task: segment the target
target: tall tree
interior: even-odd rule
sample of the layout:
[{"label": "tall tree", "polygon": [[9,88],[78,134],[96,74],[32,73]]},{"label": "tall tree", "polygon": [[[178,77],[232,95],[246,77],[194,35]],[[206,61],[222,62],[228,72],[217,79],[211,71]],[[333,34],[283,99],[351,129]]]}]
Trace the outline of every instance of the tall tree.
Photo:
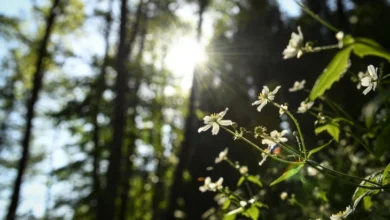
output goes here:
[{"label": "tall tree", "polygon": [[[183,182],[183,174],[188,165],[188,163],[193,147],[191,144],[192,135],[197,122],[196,121],[195,113],[196,109],[196,99],[198,88],[197,81],[197,71],[196,66],[193,74],[192,87],[190,93],[189,103],[188,110],[188,114],[186,120],[184,135],[184,139],[179,152],[179,162],[174,173],[174,178],[169,197],[168,206],[166,213],[166,219],[172,219],[177,206],[177,200],[179,197],[182,188]],[[197,40],[199,44],[201,37],[202,33],[203,15],[209,3],[209,0],[198,0],[199,8],[198,14],[197,35]]]},{"label": "tall tree", "polygon": [[60,0],[54,0],[50,9],[49,14],[46,21],[46,26],[44,35],[39,47],[37,54],[36,68],[34,73],[33,86],[31,93],[31,95],[27,100],[26,106],[27,110],[26,121],[25,128],[22,141],[22,155],[19,161],[17,175],[14,183],[13,190],[9,207],[6,219],[11,220],[15,219],[20,195],[20,191],[23,179],[24,173],[25,173],[29,157],[30,149],[30,144],[32,128],[32,121],[34,117],[34,110],[42,84],[44,73],[44,60],[47,56],[47,48],[58,11],[60,6]]},{"label": "tall tree", "polygon": [[97,218],[102,220],[109,219],[114,219],[115,215],[115,203],[120,175],[121,161],[121,156],[124,136],[125,122],[126,99],[127,81],[128,80],[126,67],[127,51],[126,45],[128,26],[128,0],[121,0],[121,12],[119,36],[119,41],[116,60],[116,77],[115,88],[116,96],[114,105],[113,128],[113,138],[110,151],[109,162],[106,178],[107,185],[99,201],[97,213]]}]

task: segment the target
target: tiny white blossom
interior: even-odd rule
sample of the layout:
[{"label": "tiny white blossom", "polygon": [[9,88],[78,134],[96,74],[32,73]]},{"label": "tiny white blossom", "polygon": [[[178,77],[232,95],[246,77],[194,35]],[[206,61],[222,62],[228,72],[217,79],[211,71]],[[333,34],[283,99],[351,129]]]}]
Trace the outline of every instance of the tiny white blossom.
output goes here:
[{"label": "tiny white blossom", "polygon": [[230,120],[222,120],[228,110],[228,108],[225,109],[225,110],[217,114],[213,114],[209,116],[205,116],[203,120],[206,125],[198,129],[198,133],[206,131],[212,127],[212,134],[214,135],[218,134],[220,127],[218,126],[229,126],[233,124],[234,123]]},{"label": "tiny white blossom", "polygon": [[359,81],[357,85],[357,89],[359,89],[360,91],[362,84],[361,86],[361,81],[364,77],[368,76],[368,72],[363,73],[365,72],[359,72],[358,75]]},{"label": "tiny white blossom", "polygon": [[239,202],[242,207],[245,207],[248,203],[245,201],[241,201]]},{"label": "tiny white blossom", "polygon": [[214,183],[212,182],[210,177],[206,177],[204,181],[204,185],[199,187],[199,190],[202,192],[211,191],[216,192],[214,191],[221,190],[223,188],[222,183],[223,183],[223,179],[222,177],[218,179],[218,181]]},{"label": "tiny white blossom", "polygon": [[268,100],[274,100],[275,96],[275,95],[281,87],[282,86],[277,86],[274,90],[270,92],[269,88],[266,86],[264,86],[262,92],[259,94],[258,99],[258,100],[252,103],[252,107],[254,105],[259,105],[257,108],[257,109],[260,113],[262,109],[268,102]]},{"label": "tiny white blossom", "polygon": [[365,95],[372,90],[375,91],[377,85],[377,81],[378,77],[377,74],[377,70],[373,65],[369,65],[367,68],[368,75],[364,76],[361,80],[361,84],[363,87],[367,87],[363,92],[364,96]]},{"label": "tiny white blossom", "polygon": [[[259,166],[262,166],[263,164],[266,160],[268,156],[267,154],[263,153],[260,155],[262,156],[262,160],[259,162]],[[269,152],[267,148],[265,151],[268,152]]]},{"label": "tiny white blossom", "polygon": [[224,150],[219,153],[219,155],[215,160],[215,162],[216,164],[221,162],[226,159],[227,159],[228,149],[229,148],[225,148]]},{"label": "tiny white blossom", "polygon": [[335,36],[338,41],[338,47],[340,48],[344,47],[343,46],[344,33],[342,31],[338,31],[340,32],[337,32]]},{"label": "tiny white blossom", "polygon": [[287,199],[288,195],[288,193],[286,192],[282,192],[280,195],[281,200],[283,200],[283,201]]},{"label": "tiny white blossom", "polygon": [[301,80],[303,81],[298,82],[300,81],[295,81],[292,88],[289,88],[290,93],[291,92],[295,92],[301,90],[303,90],[306,82],[305,80]]},{"label": "tiny white blossom", "polygon": [[297,31],[298,29],[298,33],[293,32],[289,41],[289,43],[287,47],[283,52],[283,59],[287,59],[295,57],[300,58],[301,55],[302,57],[303,51],[303,45],[304,37],[302,33],[301,29],[298,25]]},{"label": "tiny white blossom", "polygon": [[282,108],[279,108],[279,115],[282,116],[287,109],[288,111],[288,106],[286,104],[282,104],[280,107]]},{"label": "tiny white blossom", "polygon": [[345,211],[337,213],[338,214],[334,214],[329,218],[332,220],[337,220],[346,219],[348,215],[350,215],[352,212],[353,211],[350,206],[347,206]]},{"label": "tiny white blossom", "polygon": [[318,170],[314,168],[309,166],[307,169],[308,175],[311,176],[316,176],[318,174]]},{"label": "tiny white blossom", "polygon": [[270,137],[266,137],[262,140],[262,144],[268,145],[268,147],[269,149],[266,149],[270,151],[270,149],[273,146],[277,143],[282,142],[286,142],[289,140],[285,137],[284,136],[289,133],[288,132],[287,130],[282,130],[284,131],[279,132],[275,130],[270,133]]},{"label": "tiny white blossom", "polygon": [[300,107],[299,107],[297,112],[300,113],[304,113],[306,112],[313,106],[314,102],[308,101],[310,102],[306,102],[304,101],[300,103]]},{"label": "tiny white blossom", "polygon": [[248,167],[246,166],[242,166],[239,168],[239,172],[243,175],[244,175],[248,173]]}]

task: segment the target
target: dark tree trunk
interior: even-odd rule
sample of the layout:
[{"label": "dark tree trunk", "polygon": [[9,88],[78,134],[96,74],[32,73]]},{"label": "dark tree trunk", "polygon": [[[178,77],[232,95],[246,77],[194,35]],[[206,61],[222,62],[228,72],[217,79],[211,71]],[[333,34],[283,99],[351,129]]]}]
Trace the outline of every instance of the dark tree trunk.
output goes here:
[{"label": "dark tree trunk", "polygon": [[125,97],[127,89],[127,80],[126,65],[125,65],[127,57],[126,50],[126,43],[128,15],[128,0],[121,0],[121,15],[120,22],[119,41],[116,64],[116,70],[117,74],[115,86],[116,92],[116,96],[114,105],[113,126],[113,138],[110,151],[108,171],[107,170],[106,180],[107,184],[102,196],[99,200],[97,214],[97,218],[103,220],[110,220],[115,218],[115,207],[118,184],[120,180],[121,156],[124,135],[125,121],[126,99]]},{"label": "dark tree trunk", "polygon": [[15,219],[19,200],[21,186],[23,179],[24,174],[26,169],[29,157],[31,133],[32,131],[32,121],[34,117],[34,108],[37,101],[40,90],[41,90],[44,72],[44,66],[43,61],[47,54],[47,47],[55,20],[57,8],[59,7],[60,0],[54,0],[49,15],[47,19],[46,27],[44,36],[40,44],[37,57],[36,70],[34,74],[33,84],[33,88],[31,92],[31,96],[27,100],[27,112],[25,129],[23,137],[22,144],[23,150],[21,159],[19,160],[17,176],[14,183],[13,192],[11,197],[11,201],[8,209],[8,213],[6,219],[11,220]]},{"label": "dark tree trunk", "polygon": [[92,114],[93,133],[92,135],[93,137],[94,149],[92,153],[93,159],[93,193],[92,191],[94,202],[91,206],[95,209],[97,205],[96,203],[99,197],[101,185],[100,180],[100,175],[99,171],[100,167],[100,157],[101,153],[100,138],[100,128],[98,122],[98,116],[101,106],[102,96],[105,89],[105,83],[106,69],[108,64],[109,52],[110,45],[109,42],[109,38],[112,22],[112,15],[111,17],[113,1],[110,0],[109,4],[109,8],[107,14],[105,15],[106,27],[104,34],[105,44],[105,52],[101,66],[100,73],[97,80],[96,85],[96,91],[94,95],[94,100]]},{"label": "dark tree trunk", "polygon": [[[194,118],[196,107],[196,97],[198,89],[196,80],[197,76],[197,71],[195,66],[192,82],[193,82],[190,94],[188,115],[187,115],[184,135],[184,139],[182,144],[178,155],[179,159],[179,162],[174,173],[174,178],[173,183],[171,187],[165,219],[167,220],[175,218],[173,214],[177,207],[177,200],[180,196],[181,190],[183,187],[183,173],[187,167],[189,162],[190,155],[192,154],[193,148],[191,144],[192,135],[195,131],[194,128],[197,123],[195,116]],[[197,29],[197,39],[199,43],[202,33],[203,14],[208,4],[208,0],[199,0],[199,14]]]},{"label": "dark tree trunk", "polygon": [[[134,110],[130,118],[130,123],[131,125],[128,136],[130,141],[124,157],[124,164],[123,169],[124,177],[122,186],[121,201],[119,216],[119,220],[125,220],[128,207],[129,200],[130,182],[129,182],[132,175],[132,163],[129,158],[134,153],[135,149],[135,142],[137,137],[136,132],[135,122],[136,112],[136,108],[139,102],[139,99],[137,95],[140,85],[142,76],[138,74],[139,75],[134,76],[135,81],[135,85],[131,92],[132,92],[129,107],[132,107]],[[131,56],[132,46],[138,33],[141,20],[141,18],[144,18],[144,25],[145,27],[147,21],[146,16],[144,11],[143,13],[144,4],[142,0],[139,3],[136,14],[136,19],[133,26],[133,30],[129,39],[128,46],[128,55]],[[139,61],[142,56],[144,44],[144,40],[146,33],[146,28],[144,27],[143,26],[141,34],[140,50],[136,60]]]}]

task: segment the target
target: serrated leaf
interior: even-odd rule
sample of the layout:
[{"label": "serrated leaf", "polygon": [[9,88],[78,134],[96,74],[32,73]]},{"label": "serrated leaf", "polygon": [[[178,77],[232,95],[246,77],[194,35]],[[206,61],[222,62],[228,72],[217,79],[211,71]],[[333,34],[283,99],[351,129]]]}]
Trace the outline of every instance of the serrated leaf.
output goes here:
[{"label": "serrated leaf", "polygon": [[331,87],[334,83],[340,79],[342,75],[345,71],[348,65],[348,61],[349,59],[350,53],[354,45],[351,45],[340,51],[336,54],[326,68],[318,78],[313,88],[310,93],[309,97],[312,101],[321,96],[325,93],[325,91]]},{"label": "serrated leaf", "polygon": [[252,206],[243,213],[244,215],[254,220],[257,220],[259,217],[260,211],[257,207],[252,205]]},{"label": "serrated leaf", "polygon": [[238,180],[237,187],[240,187],[245,180],[245,177],[243,176]]},{"label": "serrated leaf", "polygon": [[331,135],[338,143],[339,139],[340,130],[337,122],[333,122],[333,120],[331,123],[320,126],[316,128],[315,129],[315,134],[317,135],[322,132],[326,130],[329,135]]},{"label": "serrated leaf", "polygon": [[321,150],[332,143],[333,141],[334,140],[330,140],[330,141],[320,146],[309,151],[308,157],[309,157],[315,153],[319,152]]},{"label": "serrated leaf", "polygon": [[365,44],[361,43],[355,43],[353,46],[353,50],[354,54],[362,58],[366,56],[375,56],[380,57],[387,60],[389,63],[390,61],[390,53],[389,53],[381,48],[370,45]]},{"label": "serrated leaf", "polygon": [[225,199],[227,200],[223,203],[222,208],[222,210],[225,210],[230,206],[231,202],[229,199]]},{"label": "serrated leaf", "polygon": [[253,183],[254,183],[260,187],[264,186],[263,185],[261,181],[255,176],[251,175],[250,174],[247,178],[247,180]]},{"label": "serrated leaf", "polygon": [[294,167],[287,171],[281,176],[277,179],[273,181],[270,185],[271,186],[272,186],[285,180],[293,176],[298,173],[300,169],[305,165],[303,164],[300,165],[296,167]]}]

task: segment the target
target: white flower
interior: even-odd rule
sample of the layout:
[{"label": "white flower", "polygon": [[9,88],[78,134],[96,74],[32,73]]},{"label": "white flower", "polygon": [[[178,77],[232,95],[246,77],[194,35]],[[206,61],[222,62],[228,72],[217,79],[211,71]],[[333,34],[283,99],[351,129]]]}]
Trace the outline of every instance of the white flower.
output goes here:
[{"label": "white flower", "polygon": [[270,151],[272,149],[269,149],[277,143],[282,142],[286,142],[289,140],[285,137],[284,136],[289,133],[288,132],[287,130],[283,130],[282,132],[279,132],[275,130],[270,133],[270,137],[266,137],[262,140],[262,144],[264,144],[268,145],[268,149],[266,150]]},{"label": "white flower", "polygon": [[337,220],[346,219],[348,215],[352,213],[353,210],[352,210],[350,206],[348,206],[345,211],[337,213],[338,214],[334,214],[329,218],[332,220]]},{"label": "white flower", "polygon": [[289,43],[287,47],[283,52],[283,59],[287,59],[295,57],[300,58],[301,55],[302,57],[303,52],[302,50],[303,46],[303,42],[304,38],[300,27],[298,25],[298,34],[293,32],[289,41]]},{"label": "white flower", "polygon": [[292,88],[289,88],[290,93],[291,92],[295,92],[301,90],[303,90],[306,82],[305,80],[300,81],[302,82],[296,81],[295,81]]},{"label": "white flower", "polygon": [[368,73],[367,72],[363,73],[365,72],[359,72],[358,75],[359,81],[357,85],[357,89],[359,89],[360,91],[362,84],[361,86],[361,81],[364,77],[368,76]]},{"label": "white flower", "polygon": [[324,115],[320,112],[319,112],[317,116],[317,119],[314,123],[315,125],[320,124],[324,124],[326,121],[326,119]]},{"label": "white flower", "polygon": [[[259,166],[262,166],[263,164],[266,160],[268,156],[267,154],[263,153],[260,155],[262,156],[262,160],[259,162]],[[269,152],[269,150],[267,149],[264,151]]]},{"label": "white flower", "polygon": [[283,200],[283,201],[287,199],[288,195],[288,193],[286,192],[282,192],[280,195],[281,200]]},{"label": "white flower", "polygon": [[213,114],[209,116],[205,116],[203,120],[206,125],[198,129],[198,133],[206,131],[212,127],[212,134],[214,135],[218,134],[220,127],[219,129],[220,124],[222,126],[229,126],[233,124],[234,123],[230,120],[222,120],[228,110],[228,108],[225,109],[225,110],[217,114]]},{"label": "white flower", "polygon": [[318,174],[318,170],[314,168],[309,166],[307,169],[308,175],[311,176],[316,176]]},{"label": "white flower", "polygon": [[222,183],[223,183],[223,179],[222,177],[218,179],[218,181],[214,183],[212,182],[210,177],[206,177],[204,181],[204,185],[199,187],[199,190],[202,192],[211,191],[216,192],[214,191],[221,190],[223,188]]},{"label": "white flower", "polygon": [[245,201],[241,201],[239,202],[242,207],[245,207],[248,203]]},{"label": "white flower", "polygon": [[313,106],[314,102],[308,101],[310,102],[306,102],[304,101],[300,103],[300,107],[299,107],[297,112],[300,113],[304,113],[306,112]]},{"label": "white flower", "polygon": [[338,31],[340,32],[337,32],[335,36],[338,41],[338,47],[340,48],[344,47],[343,46],[344,33],[342,31]]},{"label": "white flower", "polygon": [[363,87],[367,87],[363,92],[364,96],[365,95],[372,90],[375,91],[377,84],[377,80],[378,78],[377,74],[377,70],[373,65],[369,65],[367,68],[367,70],[368,74],[361,79],[361,84]]},{"label": "white flower", "polygon": [[254,105],[259,105],[257,108],[258,111],[260,112],[264,106],[268,103],[268,100],[274,100],[275,96],[276,92],[277,93],[281,86],[277,86],[271,93],[269,89],[267,86],[264,86],[262,92],[259,94],[258,99],[258,100],[252,103],[252,107]]},{"label": "white flower", "polygon": [[288,110],[288,106],[286,104],[282,104],[279,109],[279,114],[281,117],[284,113],[284,112]]},{"label": "white flower", "polygon": [[227,159],[228,149],[229,148],[225,148],[224,150],[219,153],[219,155],[215,160],[215,162],[216,164],[221,162],[226,159]]},{"label": "white flower", "polygon": [[248,173],[248,167],[246,166],[242,166],[239,168],[239,172],[243,175],[244,175]]}]

